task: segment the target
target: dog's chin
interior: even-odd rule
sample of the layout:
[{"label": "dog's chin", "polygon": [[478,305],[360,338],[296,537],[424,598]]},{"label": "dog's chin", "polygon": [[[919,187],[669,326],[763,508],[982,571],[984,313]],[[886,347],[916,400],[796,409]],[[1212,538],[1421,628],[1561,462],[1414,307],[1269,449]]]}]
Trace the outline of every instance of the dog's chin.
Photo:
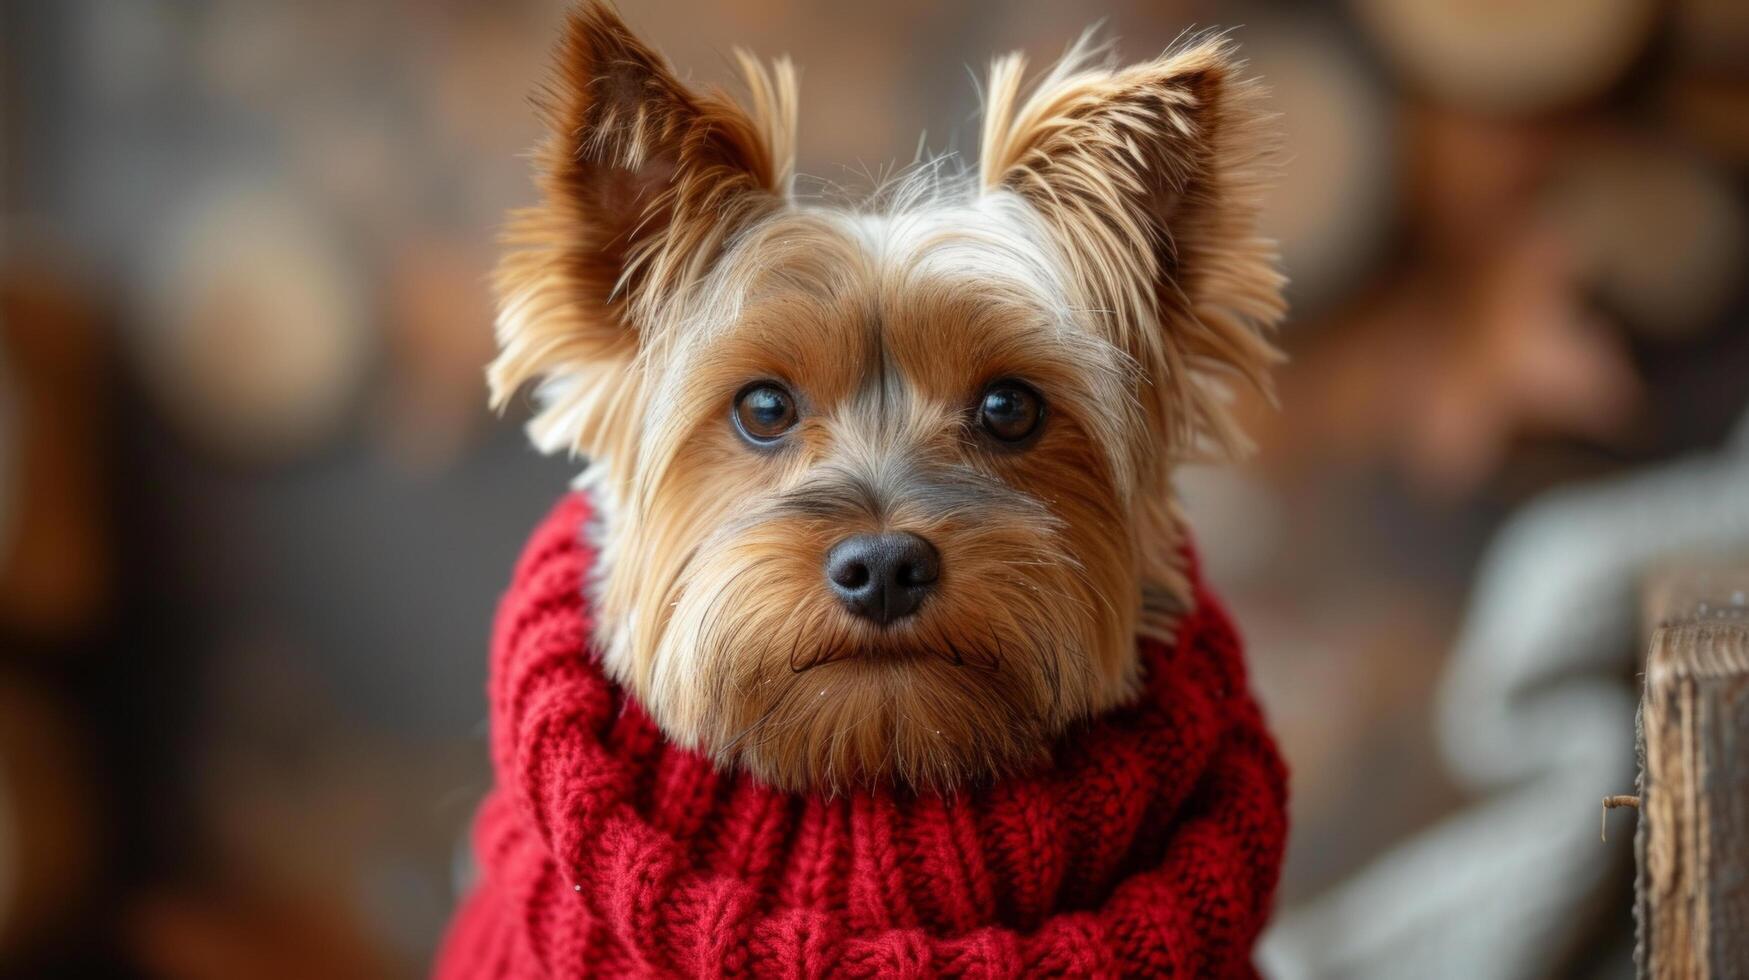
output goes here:
[{"label": "dog's chin", "polygon": [[669,739],[783,790],[835,794],[868,786],[946,792],[1011,773],[1048,759],[1055,741],[1068,727],[1127,696],[1133,632],[1127,624],[1086,615],[1096,605],[1075,595],[1076,578],[1060,573],[1062,563],[1033,562],[1000,575],[977,566],[957,547],[961,581],[985,583],[976,593],[947,582],[908,615],[882,626],[856,614],[818,584],[819,568],[796,561],[697,562],[664,620],[652,615],[647,648],[610,643],[609,669],[630,686]]},{"label": "dog's chin", "polygon": [[742,767],[760,780],[785,790],[835,793],[863,787],[897,786],[920,790],[947,791],[1028,767],[1048,757],[1051,743],[1066,723],[1060,683],[1042,655],[1009,649],[1000,653],[956,644],[930,647],[915,643],[894,643],[853,649],[827,649],[803,655],[778,669],[749,670],[724,685],[730,694],[702,738],[703,747],[724,764]]}]

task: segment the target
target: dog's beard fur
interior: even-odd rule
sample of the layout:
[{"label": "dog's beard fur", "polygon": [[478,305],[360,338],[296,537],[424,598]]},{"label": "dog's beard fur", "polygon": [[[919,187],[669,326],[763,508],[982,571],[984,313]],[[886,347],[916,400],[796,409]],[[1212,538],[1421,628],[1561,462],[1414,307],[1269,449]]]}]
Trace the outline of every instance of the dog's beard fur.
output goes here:
[{"label": "dog's beard fur", "polygon": [[[1047,739],[1094,703],[1110,703],[1128,679],[1120,616],[1093,610],[1104,590],[1128,577],[1128,568],[1086,568],[1073,554],[1082,543],[1110,548],[1116,541],[1069,541],[1062,522],[1024,496],[1004,492],[991,479],[944,470],[932,477],[916,473],[908,489],[940,500],[885,508],[853,485],[850,471],[797,487],[743,517],[728,517],[672,579],[674,603],[640,687],[661,694],[661,714],[672,728],[782,786],[838,785],[848,780],[899,772],[917,784],[950,785],[967,772],[1001,769],[1039,754]],[[910,528],[936,543],[944,557],[941,587],[917,614],[883,629],[848,615],[825,587],[820,558],[836,539],[864,527]],[[1041,596],[1050,596],[1051,615],[1036,615]],[[701,506],[694,497],[673,502],[677,508]]]},{"label": "dog's beard fur", "polygon": [[[1264,385],[1274,353],[1261,331],[1282,314],[1272,250],[1253,233],[1261,139],[1255,89],[1234,79],[1224,43],[1209,41],[1135,68],[1092,67],[1079,47],[1022,100],[1018,58],[1000,61],[992,74],[980,175],[951,176],[928,166],[861,208],[796,203],[790,192],[794,73],[743,58],[753,109],[688,89],[604,7],[588,2],[573,14],[544,107],[553,134],[539,155],[545,204],[516,218],[501,275],[500,355],[490,375],[499,403],[530,378],[541,382],[536,444],[588,455],[602,558],[593,584],[603,663],[672,738],[784,788],[833,790],[880,780],[944,790],[1038,760],[1069,726],[1131,698],[1138,684],[1135,635],[1163,631],[1188,597],[1169,482],[1173,463],[1240,443],[1221,401],[1220,379],[1233,375]],[[880,627],[850,614],[830,591],[823,569],[828,549],[854,533],[897,531],[923,536],[940,554],[940,581],[914,615]],[[974,408],[986,384],[1022,378],[1048,406],[1038,439],[1020,449],[993,445],[977,427]],[[776,447],[752,447],[730,421],[735,393],[763,378],[784,382],[798,399],[801,421]]]}]

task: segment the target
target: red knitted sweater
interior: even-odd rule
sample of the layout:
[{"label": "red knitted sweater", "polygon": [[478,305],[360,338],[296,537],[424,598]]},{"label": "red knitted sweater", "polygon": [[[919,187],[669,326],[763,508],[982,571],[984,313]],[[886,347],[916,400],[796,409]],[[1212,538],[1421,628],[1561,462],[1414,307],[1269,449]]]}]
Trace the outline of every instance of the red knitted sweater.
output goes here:
[{"label": "red knitted sweater", "polygon": [[435,968],[440,979],[602,976],[1252,976],[1251,948],[1268,915],[1286,830],[1284,769],[1247,687],[1239,643],[1225,614],[1201,586],[1172,646],[1143,641],[1147,686],[1141,700],[1066,737],[1048,768],[949,797],[868,791],[832,798],[781,793],[667,743],[639,706],[599,672],[581,583],[594,555],[579,534],[588,506],[576,495],[563,501],[529,542],[497,617],[489,689],[496,788],[482,806],[474,836],[482,877],[452,923]]}]

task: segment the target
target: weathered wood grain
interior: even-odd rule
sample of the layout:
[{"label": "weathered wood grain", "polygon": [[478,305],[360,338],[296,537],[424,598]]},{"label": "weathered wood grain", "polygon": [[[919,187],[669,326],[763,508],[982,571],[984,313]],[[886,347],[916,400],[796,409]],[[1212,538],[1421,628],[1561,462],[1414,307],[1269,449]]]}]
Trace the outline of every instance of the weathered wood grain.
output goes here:
[{"label": "weathered wood grain", "polygon": [[1657,978],[1717,978],[1749,975],[1749,562],[1738,565],[1712,563],[1674,567],[1652,578],[1646,591],[1646,621],[1653,630],[1648,649],[1640,723],[1642,743],[1641,818],[1636,835],[1641,976]]}]

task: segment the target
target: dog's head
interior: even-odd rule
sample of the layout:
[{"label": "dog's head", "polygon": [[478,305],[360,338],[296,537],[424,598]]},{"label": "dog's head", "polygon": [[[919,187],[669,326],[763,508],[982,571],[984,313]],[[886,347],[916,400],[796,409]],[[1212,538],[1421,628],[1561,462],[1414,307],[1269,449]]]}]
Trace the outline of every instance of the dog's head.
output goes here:
[{"label": "dog's head", "polygon": [[1039,758],[1067,725],[1121,702],[1137,689],[1136,633],[1163,627],[1187,598],[1169,476],[1175,463],[1240,443],[1223,403],[1227,378],[1264,386],[1275,354],[1262,332],[1283,314],[1273,249],[1254,229],[1266,141],[1257,89],[1238,78],[1226,43],[1206,40],[1130,68],[1095,63],[1080,46],[1025,93],[1019,57],[998,60],[988,80],[980,164],[975,174],[927,167],[861,208],[798,202],[791,190],[795,79],[786,61],[767,67],[743,55],[748,104],[688,88],[604,6],[589,1],[572,13],[542,109],[551,131],[537,158],[544,202],[514,219],[499,277],[501,354],[489,374],[498,403],[531,379],[539,383],[532,437],[543,450],[583,453],[601,517],[597,609],[605,669],[633,692],[670,737],[787,788],[832,788],[889,777],[915,786],[944,788]]}]

